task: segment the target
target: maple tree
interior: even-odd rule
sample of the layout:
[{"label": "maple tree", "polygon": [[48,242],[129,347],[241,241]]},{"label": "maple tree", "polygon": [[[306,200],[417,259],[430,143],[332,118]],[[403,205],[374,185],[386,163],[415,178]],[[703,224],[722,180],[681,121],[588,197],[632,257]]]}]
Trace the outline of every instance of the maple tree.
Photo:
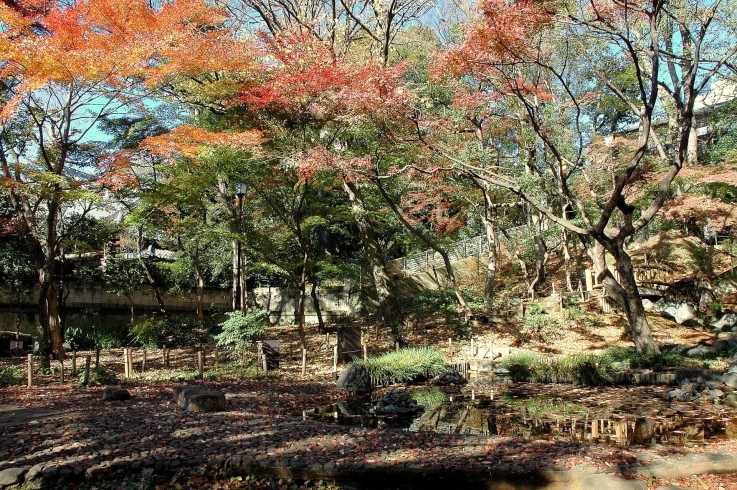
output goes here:
[{"label": "maple tree", "polygon": [[[463,77],[484,82],[484,89],[477,95],[487,104],[501,99],[513,101],[522,109],[524,130],[533,134],[537,141],[527,156],[528,177],[521,179],[510,174],[508,169],[481,167],[445,154],[453,163],[492,184],[507,189],[535,208],[548,220],[576,233],[586,242],[600,282],[626,314],[638,352],[659,352],[652,338],[634,276],[633,266],[624,246],[626,240],[652,220],[667,198],[669,188],[688,159],[689,134],[694,123],[694,104],[697,93],[734,58],[737,47],[721,41],[729,36],[733,13],[727,5],[690,1],[679,4],[658,1],[629,3],[595,1],[580,5],[562,5],[552,2],[527,0],[510,3],[494,0],[479,2],[480,19],[466,27],[464,43],[445,52],[436,66],[445,77]],[[639,122],[634,148],[619,157],[613,181],[608,190],[593,178],[598,165],[586,155],[587,143],[601,137],[584,126],[588,112],[584,109],[596,103],[596,96],[576,69],[585,65],[601,90],[611,93],[632,109]],[[662,162],[667,168],[656,191],[646,203],[628,202],[628,192],[647,163],[654,116],[664,94],[674,102],[678,127],[674,140],[677,151]],[[607,56],[630,68],[636,90],[624,87],[605,69]],[[606,266],[605,252],[614,257],[617,278]],[[564,211],[570,207],[575,212],[575,220]],[[667,70],[677,64],[682,70]]]},{"label": "maple tree", "polygon": [[[156,10],[146,1],[91,0],[75,2],[20,0],[0,3],[0,79],[2,90],[0,113],[0,162],[3,189],[8,193],[21,227],[35,241],[40,292],[39,299],[42,359],[47,366],[49,353],[63,354],[63,334],[58,315],[58,296],[55,284],[55,262],[66,232],[78,225],[70,223],[65,232],[59,228],[59,215],[79,205],[81,198],[93,202],[98,198],[91,183],[82,171],[94,167],[94,161],[84,149],[85,141],[100,120],[118,115],[124,106],[139,103],[143,94],[140,83],[163,84],[175,75],[209,63],[213,59],[201,59],[191,53],[207,52],[206,46],[221,43],[222,33],[205,27],[218,26],[225,18],[223,12],[196,1],[165,2]],[[77,216],[84,218],[91,208],[84,206]],[[184,49],[193,51],[185,56]]]}]

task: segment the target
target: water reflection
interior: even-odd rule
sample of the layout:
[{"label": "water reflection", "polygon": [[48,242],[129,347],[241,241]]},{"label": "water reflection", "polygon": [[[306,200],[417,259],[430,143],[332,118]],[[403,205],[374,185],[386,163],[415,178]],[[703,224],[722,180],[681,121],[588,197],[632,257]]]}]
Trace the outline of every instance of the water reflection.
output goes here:
[{"label": "water reflection", "polygon": [[700,410],[678,410],[663,404],[659,409],[650,407],[648,413],[627,413],[611,407],[592,409],[550,397],[498,396],[483,395],[473,396],[448,396],[436,389],[426,395],[420,390],[410,390],[425,410],[418,414],[408,415],[396,414],[379,416],[371,411],[373,401],[369,398],[350,398],[337,404],[306,412],[306,416],[328,419],[338,423],[374,427],[399,428],[410,431],[432,431],[447,433],[516,437],[534,440],[545,440],[618,445],[643,444],[681,445],[689,443],[703,443],[721,439],[737,437],[737,416],[704,416]]}]

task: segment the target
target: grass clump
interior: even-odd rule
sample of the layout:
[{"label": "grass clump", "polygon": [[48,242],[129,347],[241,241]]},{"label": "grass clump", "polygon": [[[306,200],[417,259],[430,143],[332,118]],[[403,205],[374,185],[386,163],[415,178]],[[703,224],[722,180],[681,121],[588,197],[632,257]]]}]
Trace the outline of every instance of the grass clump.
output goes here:
[{"label": "grass clump", "polygon": [[686,356],[675,352],[665,352],[660,354],[646,353],[638,353],[635,348],[612,347],[606,350],[603,356],[611,360],[611,362],[628,362],[631,369],[651,369],[655,371],[663,370],[668,368],[689,367],[697,367],[699,362]]},{"label": "grass clump", "polygon": [[24,378],[25,372],[19,367],[10,365],[0,370],[0,386],[10,386],[19,385],[24,382]]},{"label": "grass clump", "polygon": [[444,353],[438,349],[428,348],[405,348],[394,352],[390,352],[380,356],[368,358],[364,361],[360,360],[355,362],[364,364],[375,379],[384,384],[397,383],[409,383],[437,376],[447,370]]},{"label": "grass clump", "polygon": [[511,379],[516,382],[565,383],[598,386],[611,384],[612,378],[611,361],[606,357],[588,354],[555,358],[542,358],[533,353],[523,352],[507,357],[501,365],[509,371]]},{"label": "grass clump", "polygon": [[443,391],[436,387],[432,387],[428,388],[421,388],[408,390],[417,403],[427,409],[442,404],[448,400],[448,396]]}]

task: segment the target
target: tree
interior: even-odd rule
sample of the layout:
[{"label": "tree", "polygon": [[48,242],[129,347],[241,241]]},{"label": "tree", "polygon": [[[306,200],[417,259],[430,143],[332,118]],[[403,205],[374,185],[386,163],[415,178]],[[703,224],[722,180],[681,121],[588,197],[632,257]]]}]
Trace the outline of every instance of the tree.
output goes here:
[{"label": "tree", "polygon": [[[183,47],[196,50],[199,45],[212,41],[219,33],[201,28],[219,24],[224,18],[221,12],[196,1],[167,2],[157,10],[142,0],[89,0],[76,2],[27,0],[0,4],[0,101],[0,168],[5,189],[23,229],[38,245],[37,267],[40,289],[41,349],[43,363],[48,364],[48,354],[63,352],[55,278],[55,262],[64,236],[58,227],[62,208],[75,206],[81,198],[96,197],[78,170],[95,166],[84,150],[84,141],[99,121],[118,113],[122,107],[141,101],[137,83],[144,78],[151,83],[157,82],[200,61],[194,56],[177,56]],[[181,60],[177,63],[161,63],[165,60]],[[78,216],[85,217],[84,209]]]},{"label": "tree", "polygon": [[[479,3],[481,18],[467,28],[463,44],[446,52],[440,65],[446,76],[464,76],[483,81],[489,88],[480,96],[513,100],[525,112],[524,127],[538,138],[531,157],[529,178],[514,178],[504,169],[481,168],[447,156],[452,162],[489,183],[507,189],[535,208],[547,219],[580,236],[587,243],[600,283],[627,315],[636,348],[642,352],[659,352],[651,335],[635,279],[631,260],[624,242],[647,224],[661,208],[677,175],[688,159],[688,141],[694,121],[694,101],[710,80],[733,61],[737,46],[729,43],[735,23],[733,10],[727,3],[692,0],[677,2],[647,1],[632,3],[594,1],[579,5],[527,0],[510,3],[494,0]],[[587,108],[597,99],[591,88],[599,86],[634,109],[640,123],[631,149],[621,154],[615,166],[615,178],[607,192],[593,176],[598,166],[588,158],[585,147],[599,136],[585,128]],[[649,154],[654,116],[663,103],[662,92],[672,99],[678,125],[675,155],[661,163],[667,168],[654,193],[644,201],[630,202],[632,188],[653,161]],[[636,90],[627,89],[608,71],[607,57],[617,58],[633,77]],[[606,267],[605,252],[613,256],[618,278]],[[594,78],[581,78],[578,68],[584,65]],[[537,197],[532,189],[544,190],[544,197]],[[576,217],[564,211],[569,205]]]}]

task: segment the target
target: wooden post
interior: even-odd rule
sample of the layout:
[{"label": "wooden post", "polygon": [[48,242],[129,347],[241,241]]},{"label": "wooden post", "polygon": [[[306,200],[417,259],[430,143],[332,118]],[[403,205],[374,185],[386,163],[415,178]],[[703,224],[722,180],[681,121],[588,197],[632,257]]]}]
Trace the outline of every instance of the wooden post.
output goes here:
[{"label": "wooden post", "polygon": [[73,350],[72,353],[72,377],[76,377],[77,376],[76,369],[76,350]]},{"label": "wooden post", "polygon": [[59,353],[60,371],[60,383],[64,385],[64,355],[62,352],[60,355]]},{"label": "wooden post", "polygon": [[96,349],[95,365],[95,369],[99,367],[100,349],[98,346]]},{"label": "wooden post", "polygon": [[337,374],[338,354],[338,347],[336,344],[333,349],[334,356],[333,369],[333,381],[337,381]]},{"label": "wooden post", "polygon": [[586,292],[587,291],[592,291],[593,289],[594,281],[593,274],[591,269],[585,269],[584,275],[585,279]]},{"label": "wooden post", "polygon": [[400,349],[400,342],[396,342],[395,345],[395,350],[397,353]]},{"label": "wooden post", "polygon": [[27,387],[30,388],[33,386],[33,355],[29,353],[27,360]]},{"label": "wooden post", "polygon": [[198,363],[199,377],[201,380],[204,379],[204,366],[203,351],[198,351]]},{"label": "wooden post", "polygon": [[146,349],[143,349],[142,356],[141,372],[145,372],[146,371],[147,357],[147,353]]},{"label": "wooden post", "polygon": [[307,350],[304,348],[302,348],[302,376],[303,378],[306,374],[306,368],[307,354]]},{"label": "wooden post", "polygon": [[363,360],[366,361],[367,359],[367,344],[365,343],[362,345],[363,349]]},{"label": "wooden post", "polygon": [[132,377],[134,372],[133,367],[133,354],[132,356],[133,349],[128,348],[128,367],[129,377]]},{"label": "wooden post", "polygon": [[453,351],[452,338],[450,338],[448,339],[449,351],[449,356],[452,357],[453,355]]},{"label": "wooden post", "polygon": [[123,353],[124,373],[124,377],[126,378],[130,378],[129,366],[128,361],[128,348],[123,348]]},{"label": "wooden post", "polygon": [[475,339],[471,338],[470,343],[470,356],[473,358],[477,357],[474,349],[474,340]]},{"label": "wooden post", "polygon": [[82,384],[85,388],[88,385],[89,381],[89,377],[91,360],[91,356],[87,355],[86,357],[85,355],[85,367],[84,374],[82,382]]},{"label": "wooden post", "polygon": [[217,347],[215,347],[214,355],[215,365],[215,369],[218,369],[219,367],[219,351]]},{"label": "wooden post", "polygon": [[268,370],[267,357],[268,356],[264,355],[262,357],[262,366],[264,374],[264,376],[267,376],[268,374]]}]

